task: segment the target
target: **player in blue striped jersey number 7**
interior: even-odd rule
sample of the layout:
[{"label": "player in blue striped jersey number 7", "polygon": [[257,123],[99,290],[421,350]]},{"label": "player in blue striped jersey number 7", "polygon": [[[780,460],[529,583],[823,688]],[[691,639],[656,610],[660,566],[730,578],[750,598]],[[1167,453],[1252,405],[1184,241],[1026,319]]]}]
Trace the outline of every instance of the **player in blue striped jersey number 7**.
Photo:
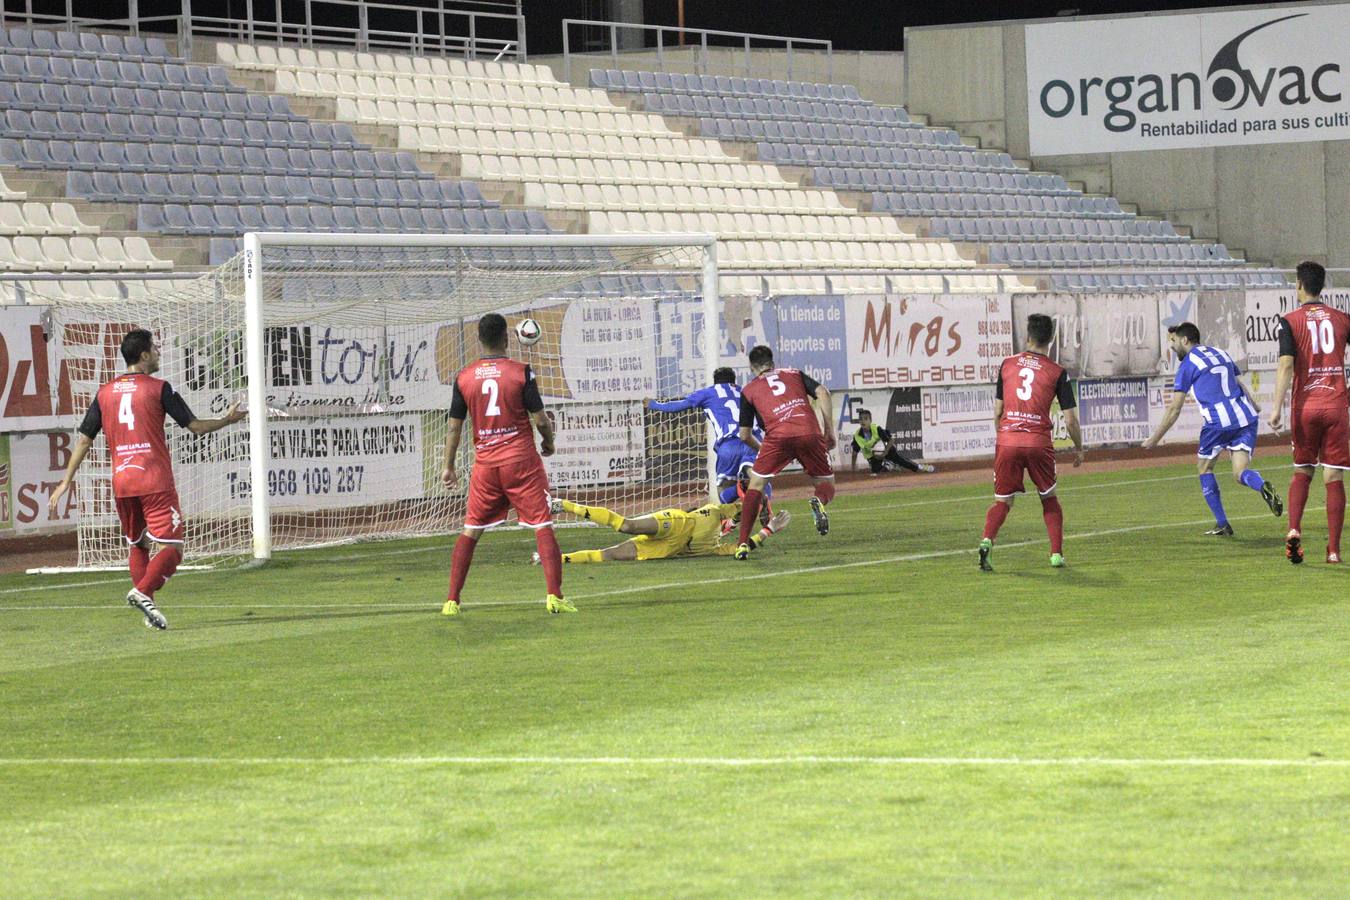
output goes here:
[{"label": "player in blue striped jersey number 7", "polygon": [[1143,444],[1144,449],[1153,449],[1176,422],[1188,394],[1193,395],[1200,408],[1203,421],[1198,450],[1198,470],[1202,493],[1215,516],[1217,526],[1205,534],[1229,537],[1234,533],[1223,507],[1219,488],[1213,470],[1218,457],[1225,449],[1230,452],[1233,474],[1239,483],[1259,493],[1276,517],[1283,513],[1283,503],[1273,487],[1254,469],[1249,468],[1257,437],[1260,408],[1242,379],[1240,370],[1225,350],[1200,344],[1200,331],[1194,323],[1186,322],[1169,328],[1169,344],[1180,360],[1174,384],[1174,394],[1157,429]]}]

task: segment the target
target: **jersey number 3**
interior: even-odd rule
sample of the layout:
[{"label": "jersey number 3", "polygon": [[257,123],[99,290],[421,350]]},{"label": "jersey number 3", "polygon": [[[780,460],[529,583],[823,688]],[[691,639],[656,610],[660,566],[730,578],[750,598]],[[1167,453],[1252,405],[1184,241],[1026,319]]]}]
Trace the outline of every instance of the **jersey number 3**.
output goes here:
[{"label": "jersey number 3", "polygon": [[1029,368],[1021,368],[1018,372],[1018,376],[1022,382],[1021,386],[1016,390],[1016,396],[1020,399],[1024,401],[1030,400],[1032,396],[1032,387],[1036,374],[1034,370]]},{"label": "jersey number 3", "polygon": [[118,417],[118,422],[126,426],[127,430],[134,430],[135,426],[135,418],[132,404],[133,394],[129,393],[123,393],[120,397]]}]

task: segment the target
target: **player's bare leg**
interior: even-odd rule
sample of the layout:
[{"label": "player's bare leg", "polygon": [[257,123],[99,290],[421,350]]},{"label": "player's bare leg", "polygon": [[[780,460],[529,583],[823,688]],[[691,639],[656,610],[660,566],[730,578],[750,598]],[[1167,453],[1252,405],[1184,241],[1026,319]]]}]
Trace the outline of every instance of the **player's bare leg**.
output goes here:
[{"label": "player's bare leg", "polygon": [[1283,513],[1283,502],[1271,483],[1265,480],[1259,472],[1250,468],[1251,454],[1243,450],[1234,450],[1230,453],[1234,478],[1241,484],[1259,493],[1273,514],[1278,517]]},{"label": "player's bare leg", "polygon": [[1323,465],[1323,473],[1327,499],[1328,541],[1326,563],[1337,564],[1341,563],[1340,550],[1340,540],[1344,523],[1346,504],[1346,497],[1343,480],[1343,470],[1334,467]]},{"label": "player's bare leg", "polygon": [[990,572],[994,571],[992,564],[992,553],[994,542],[1001,527],[1008,515],[1015,500],[1015,494],[1005,497],[996,496],[994,502],[987,511],[985,526],[982,539],[979,545],[979,567],[981,571]]},{"label": "player's bare leg", "polygon": [[460,611],[460,597],[478,540],[485,529],[466,526],[457,540],[453,552],[448,597],[441,612],[446,616],[457,615]]},{"label": "player's bare leg", "polygon": [[1301,521],[1315,468],[1314,466],[1296,466],[1289,490],[1288,499],[1289,530],[1286,539],[1286,558],[1293,564],[1300,564],[1305,560],[1301,542]]}]

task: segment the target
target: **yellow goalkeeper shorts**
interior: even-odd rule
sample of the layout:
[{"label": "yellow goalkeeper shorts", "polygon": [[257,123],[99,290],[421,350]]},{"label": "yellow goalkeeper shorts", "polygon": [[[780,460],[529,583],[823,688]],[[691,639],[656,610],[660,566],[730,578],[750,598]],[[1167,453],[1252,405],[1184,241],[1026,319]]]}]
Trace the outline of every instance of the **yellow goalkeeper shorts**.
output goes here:
[{"label": "yellow goalkeeper shorts", "polygon": [[638,560],[664,559],[678,555],[687,548],[696,523],[695,517],[689,513],[678,509],[664,509],[650,515],[658,524],[658,533],[654,535],[640,535],[634,538]]}]

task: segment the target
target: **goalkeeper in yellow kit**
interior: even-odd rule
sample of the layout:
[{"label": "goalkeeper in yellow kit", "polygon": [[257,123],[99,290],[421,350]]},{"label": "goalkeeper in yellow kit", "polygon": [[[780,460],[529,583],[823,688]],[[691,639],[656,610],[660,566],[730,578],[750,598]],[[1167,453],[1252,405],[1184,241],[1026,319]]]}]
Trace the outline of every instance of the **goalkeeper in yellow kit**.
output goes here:
[{"label": "goalkeeper in yellow kit", "polygon": [[[626,518],[604,507],[588,506],[553,497],[549,502],[552,513],[566,512],[635,537],[611,547],[563,554],[563,563],[591,563],[613,561],[647,560],[710,555],[732,555],[737,551],[735,542],[723,543],[724,524],[734,519],[740,512],[740,503],[711,503],[692,509],[666,508],[647,515]],[[786,511],[780,511],[750,540],[751,547],[756,550],[769,536],[785,528],[790,518]]]}]

